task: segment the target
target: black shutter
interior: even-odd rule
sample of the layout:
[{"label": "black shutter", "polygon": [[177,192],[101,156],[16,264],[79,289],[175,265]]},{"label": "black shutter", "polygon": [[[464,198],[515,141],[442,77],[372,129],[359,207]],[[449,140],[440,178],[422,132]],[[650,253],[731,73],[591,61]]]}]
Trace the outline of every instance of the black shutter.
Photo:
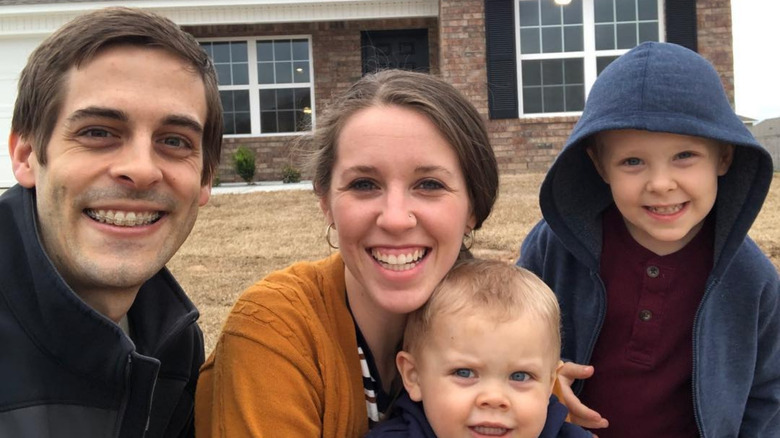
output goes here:
[{"label": "black shutter", "polygon": [[515,50],[514,0],[485,0],[486,54],[488,89],[488,102],[490,119],[505,119],[518,117],[518,109],[517,70]]},{"label": "black shutter", "polygon": [[666,27],[666,41],[680,45],[697,52],[697,25],[696,4],[695,0],[667,0],[665,3]]}]

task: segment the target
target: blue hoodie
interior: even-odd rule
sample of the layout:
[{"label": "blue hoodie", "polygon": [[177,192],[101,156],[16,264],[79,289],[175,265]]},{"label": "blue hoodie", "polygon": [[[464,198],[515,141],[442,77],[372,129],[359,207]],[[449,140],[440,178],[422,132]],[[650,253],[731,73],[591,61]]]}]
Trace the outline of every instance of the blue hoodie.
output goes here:
[{"label": "blue hoodie", "polygon": [[735,145],[734,160],[727,174],[719,178],[717,198],[712,213],[715,219],[714,262],[694,321],[692,375],[694,410],[699,431],[702,437],[780,437],[780,284],[777,270],[747,234],[763,204],[772,179],[772,164],[770,154],[755,140],[732,110],[717,73],[708,61],[688,49],[669,43],[643,43],[616,60],[602,72],[592,89],[584,111],[562,151],[547,174],[540,190],[540,204],[544,219],[535,226],[523,242],[518,264],[536,272],[555,291],[561,305],[564,343],[561,355],[567,360],[588,364],[606,313],[606,292],[599,276],[602,235],[602,212],[613,203],[609,188],[598,175],[584,148],[584,140],[604,130],[633,129],[703,137]]}]

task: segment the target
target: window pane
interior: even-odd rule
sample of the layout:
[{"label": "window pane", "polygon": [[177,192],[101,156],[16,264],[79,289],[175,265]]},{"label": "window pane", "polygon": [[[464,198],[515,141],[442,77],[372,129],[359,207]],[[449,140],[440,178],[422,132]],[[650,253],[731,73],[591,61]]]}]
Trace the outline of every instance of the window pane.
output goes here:
[{"label": "window pane", "polygon": [[616,0],[616,21],[620,22],[623,21],[636,21],[636,9],[635,0]]},{"label": "window pane", "polygon": [[276,61],[286,61],[292,59],[292,48],[291,41],[287,40],[281,41],[274,41],[274,56]]},{"label": "window pane", "polygon": [[305,108],[311,109],[310,90],[309,88],[298,88],[294,90],[294,108],[298,110],[302,110]]},{"label": "window pane", "polygon": [[560,112],[564,111],[564,86],[555,86],[553,87],[544,87],[543,92],[543,104],[544,112]]},{"label": "window pane", "polygon": [[617,23],[617,45],[619,49],[629,49],[635,47],[637,44],[636,25],[633,23]]},{"label": "window pane", "polygon": [[565,111],[580,111],[584,109],[584,85],[576,85],[572,86],[565,86]]},{"label": "window pane", "polygon": [[601,25],[595,25],[595,44],[597,50],[610,50],[615,48],[614,38],[614,25],[608,24]]},{"label": "window pane", "polygon": [[575,59],[567,59],[563,60],[564,76],[565,84],[570,85],[579,85],[584,84],[584,63],[582,58]]},{"label": "window pane", "polygon": [[294,109],[294,104],[293,89],[280,89],[276,91],[276,95],[277,109],[281,110]]},{"label": "window pane", "polygon": [[292,55],[294,60],[309,60],[308,40],[292,40]]},{"label": "window pane", "polygon": [[246,63],[248,60],[247,43],[243,42],[230,42],[231,52],[231,61],[235,63],[240,62]]},{"label": "window pane", "polygon": [[232,85],[232,80],[231,69],[229,64],[215,64],[215,68],[217,75],[219,85]]},{"label": "window pane", "polygon": [[539,4],[535,1],[519,1],[519,15],[520,27],[531,26],[539,26]]},{"label": "window pane", "polygon": [[275,84],[288,83],[292,83],[292,62],[277,62],[275,65],[276,80]]},{"label": "window pane", "polygon": [[261,112],[261,133],[274,133],[278,132],[276,118],[276,112]]},{"label": "window pane", "polygon": [[523,61],[522,64],[522,81],[524,86],[538,86],[542,84],[541,67],[540,61]]},{"label": "window pane", "polygon": [[310,82],[309,69],[309,63],[305,61],[299,61],[293,63],[294,71],[294,83],[305,83]]},{"label": "window pane", "polygon": [[523,111],[525,114],[540,113],[543,111],[542,104],[542,91],[541,87],[523,87]]},{"label": "window pane", "polygon": [[250,111],[249,95],[249,91],[235,91],[233,97],[234,109],[237,111]]},{"label": "window pane", "polygon": [[275,90],[260,90],[260,109],[263,111],[270,110],[274,110],[277,108],[276,103],[276,94]]},{"label": "window pane", "polygon": [[528,29],[521,29],[520,32],[521,53],[525,54],[534,53],[540,53],[540,45],[539,28],[530,28]]},{"label": "window pane", "polygon": [[603,70],[612,62],[619,57],[615,56],[609,56],[607,57],[597,57],[596,61],[597,65],[597,75],[600,75]]},{"label": "window pane", "polygon": [[578,51],[582,51],[584,46],[583,39],[583,26],[568,26],[564,28],[564,51],[569,52]]},{"label": "window pane", "polygon": [[647,41],[659,41],[658,28],[657,22],[652,23],[639,23],[639,43]]},{"label": "window pane", "polygon": [[595,0],[594,4],[595,22],[597,23],[614,22],[613,0]]},{"label": "window pane", "polygon": [[638,5],[638,20],[658,20],[658,9],[657,0],[639,0]]},{"label": "window pane", "polygon": [[238,64],[233,64],[232,73],[232,85],[246,85],[249,83],[248,70],[248,64],[244,63]]},{"label": "window pane", "polygon": [[542,44],[543,53],[555,53],[562,52],[563,45],[561,27],[552,27],[550,28],[542,28]]},{"label": "window pane", "polygon": [[235,134],[235,125],[233,115],[230,113],[223,113],[223,134],[228,135]]},{"label": "window pane", "polygon": [[229,63],[231,59],[230,52],[230,43],[226,42],[227,43],[213,43],[213,61],[216,63]]},{"label": "window pane", "polygon": [[237,112],[235,115],[235,129],[236,133],[247,134],[251,133],[251,114],[248,112]]},{"label": "window pane", "polygon": [[544,86],[552,85],[563,84],[563,64],[562,60],[545,60],[541,61],[542,65],[541,69],[542,73],[542,82]]},{"label": "window pane", "polygon": [[200,44],[202,48],[213,61],[213,43],[204,42],[200,43]]},{"label": "window pane", "polygon": [[257,55],[258,61],[273,61],[273,41],[257,41]]},{"label": "window pane", "polygon": [[233,91],[220,91],[219,93],[222,106],[224,112],[233,112],[235,109],[234,100],[234,96]]},{"label": "window pane", "polygon": [[542,25],[558,25],[562,23],[561,16],[562,15],[560,6],[555,5],[553,1],[545,0],[541,0],[541,21]]},{"label": "window pane", "polygon": [[582,9],[582,0],[574,0],[567,6],[562,8],[563,10],[563,24],[582,24],[583,20]]},{"label": "window pane", "polygon": [[295,116],[294,111],[279,111],[277,114],[277,121],[278,125],[277,128],[277,132],[295,132]]},{"label": "window pane", "polygon": [[258,63],[258,84],[275,84],[274,67],[273,69],[274,63]]}]

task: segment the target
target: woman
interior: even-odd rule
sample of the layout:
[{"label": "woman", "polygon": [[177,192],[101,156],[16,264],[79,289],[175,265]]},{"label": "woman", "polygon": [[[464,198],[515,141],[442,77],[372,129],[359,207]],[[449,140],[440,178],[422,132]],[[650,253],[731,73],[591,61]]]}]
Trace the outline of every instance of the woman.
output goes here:
[{"label": "woman", "polygon": [[271,274],[244,292],[230,313],[215,350],[202,368],[196,400],[196,427],[198,436],[225,437],[360,437],[382,416],[398,387],[395,360],[407,314],[423,305],[433,290],[459,257],[469,256],[464,244],[489,215],[497,195],[498,175],[496,162],[482,119],[473,106],[449,84],[426,74],[390,70],[362,78],[319,119],[313,140],[316,152],[312,158],[314,189],[328,225],[326,241],[340,251],[318,262],[302,262]]}]

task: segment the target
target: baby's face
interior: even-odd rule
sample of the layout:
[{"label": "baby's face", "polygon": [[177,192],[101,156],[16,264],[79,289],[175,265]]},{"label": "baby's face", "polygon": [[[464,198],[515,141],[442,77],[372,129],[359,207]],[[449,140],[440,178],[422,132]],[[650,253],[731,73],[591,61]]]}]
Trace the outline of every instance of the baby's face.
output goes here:
[{"label": "baby's face", "polygon": [[413,386],[410,395],[415,401],[423,400],[426,415],[437,436],[450,438],[483,436],[518,437],[538,437],[545,423],[548,404],[558,367],[558,352],[553,351],[550,329],[539,319],[523,315],[511,321],[498,323],[487,318],[477,316],[449,315],[434,319],[431,333],[427,336],[415,358],[418,384]]}]

